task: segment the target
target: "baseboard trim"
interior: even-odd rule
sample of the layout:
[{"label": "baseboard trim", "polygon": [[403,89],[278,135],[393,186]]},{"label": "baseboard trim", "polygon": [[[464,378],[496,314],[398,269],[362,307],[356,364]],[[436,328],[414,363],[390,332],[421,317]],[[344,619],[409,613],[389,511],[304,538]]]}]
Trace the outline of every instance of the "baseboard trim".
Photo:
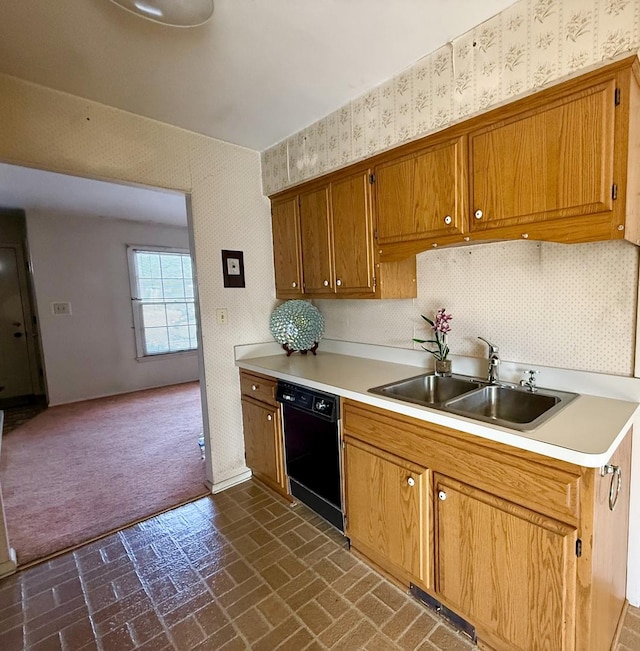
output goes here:
[{"label": "baseboard trim", "polygon": [[629,605],[629,601],[625,599],[613,638],[612,643],[610,647],[611,651],[615,651],[617,649],[619,640],[623,629],[625,620]]},{"label": "baseboard trim", "polygon": [[205,482],[212,494],[215,494],[251,479],[252,474],[250,470],[247,470],[230,478],[217,483]]}]

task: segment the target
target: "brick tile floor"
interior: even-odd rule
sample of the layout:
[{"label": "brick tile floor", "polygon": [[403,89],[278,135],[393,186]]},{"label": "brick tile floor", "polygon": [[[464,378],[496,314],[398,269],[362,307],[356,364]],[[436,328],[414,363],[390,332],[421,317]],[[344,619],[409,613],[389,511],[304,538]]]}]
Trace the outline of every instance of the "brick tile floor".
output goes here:
[{"label": "brick tile floor", "polygon": [[26,405],[22,406],[1,408],[4,412],[4,417],[2,429],[2,434],[7,434],[37,415],[47,409],[46,405],[38,404],[34,405]]},{"label": "brick tile floor", "polygon": [[[332,649],[378,651],[398,649],[465,651],[476,647],[427,609],[367,567],[346,550],[344,538],[304,506],[288,507],[258,486],[250,482],[178,508],[0,581],[0,650],[5,651],[97,651],[230,650],[254,649],[258,651]],[[618,651],[640,650],[640,611],[631,608]]]}]

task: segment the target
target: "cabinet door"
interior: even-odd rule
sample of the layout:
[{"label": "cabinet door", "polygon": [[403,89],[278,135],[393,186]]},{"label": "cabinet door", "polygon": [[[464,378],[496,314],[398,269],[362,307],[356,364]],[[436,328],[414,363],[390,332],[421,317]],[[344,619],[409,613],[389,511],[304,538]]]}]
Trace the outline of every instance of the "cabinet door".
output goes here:
[{"label": "cabinet door", "polygon": [[250,399],[242,398],[242,407],[246,463],[255,476],[279,492],[286,492],[286,480],[284,471],[283,450],[279,408],[261,404]]},{"label": "cabinet door", "polygon": [[569,95],[553,102],[469,133],[470,178],[472,203],[471,229],[476,231],[503,226],[510,226],[611,211],[612,207],[615,83],[611,80]]},{"label": "cabinet door", "polygon": [[357,292],[370,293],[374,292],[373,241],[370,194],[369,171],[365,171],[331,184],[331,196],[336,286],[336,293],[352,293]]},{"label": "cabinet door", "polygon": [[278,298],[295,298],[302,294],[302,288],[299,221],[298,212],[298,195],[283,201],[274,201],[272,205],[272,224],[274,263],[276,294]]},{"label": "cabinet door", "polygon": [[481,638],[495,648],[521,649],[528,651],[543,650],[566,650],[574,648],[574,635],[576,564],[575,546],[577,534],[575,529],[450,479],[436,475],[435,489],[436,567],[437,591],[448,606],[475,625]]},{"label": "cabinet door", "polygon": [[303,263],[304,291],[310,294],[333,293],[335,288],[332,257],[332,241],[330,225],[331,219],[329,201],[329,187],[325,186],[317,190],[300,195],[300,216]]},{"label": "cabinet door", "polygon": [[440,143],[414,154],[375,167],[376,204],[378,239],[379,244],[410,241],[465,232],[467,191],[465,137],[460,137],[453,140]]},{"label": "cabinet door", "polygon": [[429,473],[426,469],[355,441],[348,440],[345,452],[346,461],[345,476],[347,527],[346,535],[350,538],[353,546],[400,580],[406,583],[413,582],[429,589],[431,582],[430,545]]}]

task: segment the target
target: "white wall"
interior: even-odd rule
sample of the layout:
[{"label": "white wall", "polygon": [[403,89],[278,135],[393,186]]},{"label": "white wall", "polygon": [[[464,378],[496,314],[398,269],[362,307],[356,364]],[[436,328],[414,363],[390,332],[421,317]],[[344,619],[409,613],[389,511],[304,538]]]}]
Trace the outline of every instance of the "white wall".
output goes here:
[{"label": "white wall", "polygon": [[[136,360],[126,245],[133,244],[189,248],[188,229],[126,220],[53,215],[42,212],[28,212],[27,227],[45,366],[49,400],[52,405],[194,380],[198,379],[198,361],[196,353],[174,357],[158,357],[142,363]],[[69,301],[72,307],[72,315],[52,315],[51,303],[55,301]]]}]

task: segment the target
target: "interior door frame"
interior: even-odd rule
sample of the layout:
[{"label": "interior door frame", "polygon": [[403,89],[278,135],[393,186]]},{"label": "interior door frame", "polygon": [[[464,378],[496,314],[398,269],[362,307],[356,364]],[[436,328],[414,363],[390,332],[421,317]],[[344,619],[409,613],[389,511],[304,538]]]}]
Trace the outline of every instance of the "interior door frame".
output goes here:
[{"label": "interior door frame", "polygon": [[[205,451],[206,477],[206,486],[213,487],[213,469],[210,444],[210,428],[205,377],[205,365],[203,352],[202,327],[197,270],[195,238],[192,211],[191,194],[184,190],[129,182],[121,178],[103,177],[73,173],[62,172],[47,166],[25,165],[0,158],[0,162],[10,165],[15,165],[57,174],[68,174],[75,177],[107,182],[117,185],[126,185],[140,187],[153,191],[172,192],[184,196],[189,245],[193,271],[194,283],[194,293],[198,335],[198,344],[197,355],[202,414],[202,423]],[[38,323],[40,311],[35,298],[31,256],[29,250],[28,232],[27,230],[23,247],[31,284],[32,298],[32,309]],[[46,380],[46,370],[39,329],[38,332],[38,351],[41,356],[42,371],[41,382],[42,389],[48,400],[48,386]],[[20,209],[0,209],[0,214],[7,212],[18,212],[24,216],[24,211]]]},{"label": "interior door frame", "polygon": [[[24,211],[19,209],[0,209],[0,220],[5,217],[22,219],[24,236],[19,239],[10,240],[0,239],[0,247],[13,249],[15,253],[19,288],[23,313],[27,352],[32,391],[29,395],[35,397],[44,396],[48,403],[47,387],[44,376],[45,368],[40,334],[38,313],[35,298],[32,269],[28,248],[28,243],[26,231],[26,217]],[[8,398],[6,402],[10,405],[12,399]],[[1,393],[0,400],[3,400]]]}]

